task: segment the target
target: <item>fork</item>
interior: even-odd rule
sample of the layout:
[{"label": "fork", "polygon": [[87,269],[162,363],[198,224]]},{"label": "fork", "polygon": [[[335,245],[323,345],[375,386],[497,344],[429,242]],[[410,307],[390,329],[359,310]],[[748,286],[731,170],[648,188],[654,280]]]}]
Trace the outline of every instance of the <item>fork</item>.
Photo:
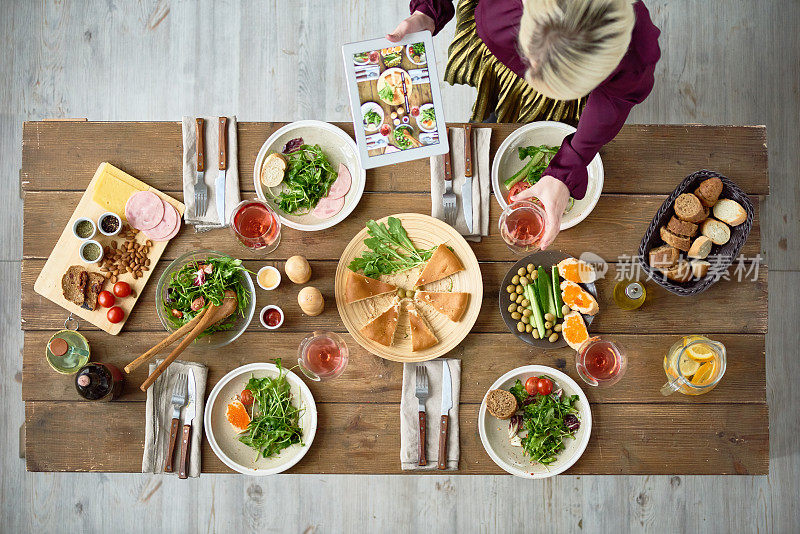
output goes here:
[{"label": "fork", "polygon": [[416,364],[416,386],[415,395],[419,401],[419,458],[418,465],[423,466],[427,465],[426,450],[426,413],[425,402],[429,395],[429,389],[427,372],[425,367],[420,364]]},{"label": "fork", "polygon": [[166,457],[164,471],[167,472],[173,472],[174,468],[173,463],[174,452],[178,430],[181,409],[187,404],[188,398],[188,374],[182,373],[177,376],[171,399],[171,403],[173,407],[173,415],[171,425],[168,452]]},{"label": "fork", "polygon": [[195,193],[195,214],[201,216],[205,215],[207,208],[207,200],[208,188],[205,182],[204,175],[205,164],[204,157],[204,119],[196,118],[197,132],[197,168],[196,179],[194,187]]},{"label": "fork", "polygon": [[452,226],[455,224],[456,214],[456,197],[453,191],[452,182],[451,161],[450,152],[444,155],[444,175],[445,191],[442,197],[442,202],[445,222]]}]

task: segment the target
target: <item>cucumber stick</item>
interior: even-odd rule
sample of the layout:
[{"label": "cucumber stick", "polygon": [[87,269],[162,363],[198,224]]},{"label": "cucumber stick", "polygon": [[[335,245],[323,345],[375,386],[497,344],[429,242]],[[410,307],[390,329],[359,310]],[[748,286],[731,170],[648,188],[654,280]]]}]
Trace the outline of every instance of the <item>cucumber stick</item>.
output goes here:
[{"label": "cucumber stick", "polygon": [[537,283],[539,296],[542,307],[544,313],[551,313],[555,318],[556,314],[556,309],[552,291],[552,283],[549,276],[543,268],[539,265]]},{"label": "cucumber stick", "polygon": [[533,284],[524,286],[523,291],[526,297],[529,301],[529,307],[531,310],[534,324],[539,334],[540,338],[544,338],[545,333],[543,308],[540,304],[537,296],[537,292],[534,288]]},{"label": "cucumber stick", "polygon": [[560,278],[557,266],[553,264],[552,269],[552,285],[553,297],[556,310],[556,316],[559,318],[563,318],[563,314],[562,311],[563,305],[561,297],[560,282]]}]

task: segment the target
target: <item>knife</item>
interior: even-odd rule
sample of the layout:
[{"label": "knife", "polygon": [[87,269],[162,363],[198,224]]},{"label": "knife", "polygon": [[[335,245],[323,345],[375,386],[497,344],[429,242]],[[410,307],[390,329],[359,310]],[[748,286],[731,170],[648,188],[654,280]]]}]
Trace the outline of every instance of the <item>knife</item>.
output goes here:
[{"label": "knife", "polygon": [[465,132],[465,181],[462,187],[462,205],[464,213],[464,217],[468,232],[474,234],[473,225],[472,186],[473,167],[472,156],[472,128],[471,124],[466,124],[464,128]]},{"label": "knife", "polygon": [[196,394],[196,384],[193,369],[190,369],[188,376],[188,402],[184,410],[183,422],[182,443],[179,474],[179,479],[186,479],[188,476],[189,441],[193,422],[196,414],[196,405],[197,401]]},{"label": "knife", "polygon": [[226,149],[227,141],[227,117],[219,117],[219,173],[217,178],[215,187],[216,191],[216,202],[219,220],[221,225],[226,226],[225,207],[225,187],[226,181],[227,159]]},{"label": "knife", "polygon": [[443,470],[447,468],[447,449],[448,431],[449,411],[452,407],[452,381],[449,366],[446,359],[441,361],[443,365],[442,384],[442,395],[441,414],[439,443],[438,462],[438,469]]}]

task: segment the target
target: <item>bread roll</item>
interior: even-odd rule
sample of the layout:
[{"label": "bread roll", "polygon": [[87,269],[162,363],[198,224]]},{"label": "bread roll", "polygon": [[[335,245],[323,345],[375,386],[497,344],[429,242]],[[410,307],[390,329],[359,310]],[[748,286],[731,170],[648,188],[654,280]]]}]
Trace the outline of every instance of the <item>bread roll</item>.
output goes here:
[{"label": "bread roll", "polygon": [[702,181],[695,191],[695,194],[700,200],[704,206],[709,207],[714,206],[722,192],[723,186],[722,182],[718,177],[713,177]]},{"label": "bread roll", "polygon": [[674,211],[678,218],[684,221],[695,223],[699,223],[705,219],[708,213],[707,209],[695,195],[690,193],[684,193],[677,197],[674,204]]},{"label": "bread roll", "polygon": [[714,205],[713,212],[715,217],[731,226],[736,226],[743,223],[747,220],[747,212],[738,202],[728,199],[721,199]]},{"label": "bread roll", "polygon": [[286,159],[281,153],[272,153],[263,162],[260,173],[260,182],[266,187],[274,187],[278,185],[283,181],[287,163]]},{"label": "bread roll", "polygon": [[723,245],[729,241],[730,237],[730,228],[724,223],[714,219],[708,219],[701,224],[701,231],[702,235],[709,237],[714,244],[719,245]]}]

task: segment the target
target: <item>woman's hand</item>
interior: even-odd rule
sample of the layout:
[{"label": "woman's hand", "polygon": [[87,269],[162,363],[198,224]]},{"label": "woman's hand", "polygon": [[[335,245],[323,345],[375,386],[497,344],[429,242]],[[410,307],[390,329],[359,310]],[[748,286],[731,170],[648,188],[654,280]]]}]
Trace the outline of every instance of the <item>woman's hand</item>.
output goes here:
[{"label": "woman's hand", "polygon": [[561,220],[570,198],[569,190],[563,182],[549,175],[545,175],[534,185],[516,195],[515,200],[525,200],[535,196],[542,204],[546,213],[545,232],[540,241],[539,245],[542,250],[546,249],[554,240],[559,233]]},{"label": "woman's hand", "polygon": [[416,11],[407,18],[400,22],[393,32],[386,35],[387,39],[392,42],[397,42],[403,38],[406,34],[418,32],[424,30],[429,30],[432,34],[435,29],[434,20],[420,11]]}]

